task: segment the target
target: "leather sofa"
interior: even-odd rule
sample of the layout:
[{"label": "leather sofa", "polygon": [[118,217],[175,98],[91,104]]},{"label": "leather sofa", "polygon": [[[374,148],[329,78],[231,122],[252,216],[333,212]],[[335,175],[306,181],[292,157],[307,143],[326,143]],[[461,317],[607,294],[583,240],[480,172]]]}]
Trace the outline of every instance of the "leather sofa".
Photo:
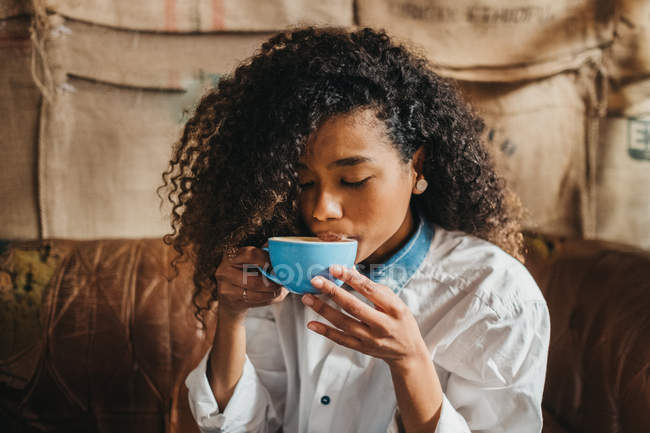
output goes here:
[{"label": "leather sofa", "polygon": [[[190,263],[180,263],[177,279],[169,263],[176,252],[158,239],[81,241],[54,239],[0,243],[0,432],[197,432],[188,405],[184,379],[211,343],[215,324],[209,320],[207,332],[201,331],[190,307],[192,287]],[[650,253],[620,245],[596,241],[574,240],[527,235],[527,266],[544,292],[551,314],[552,331],[543,409],[545,417],[544,433],[650,432]]]}]

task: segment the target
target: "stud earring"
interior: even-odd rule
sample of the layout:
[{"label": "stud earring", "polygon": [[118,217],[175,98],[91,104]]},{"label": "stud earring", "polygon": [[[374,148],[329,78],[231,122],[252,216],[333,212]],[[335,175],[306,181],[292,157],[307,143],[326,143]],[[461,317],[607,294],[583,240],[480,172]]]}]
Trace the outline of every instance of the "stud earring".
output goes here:
[{"label": "stud earring", "polygon": [[416,186],[417,191],[422,192],[424,192],[428,186],[428,183],[426,179],[422,178],[417,181]]}]

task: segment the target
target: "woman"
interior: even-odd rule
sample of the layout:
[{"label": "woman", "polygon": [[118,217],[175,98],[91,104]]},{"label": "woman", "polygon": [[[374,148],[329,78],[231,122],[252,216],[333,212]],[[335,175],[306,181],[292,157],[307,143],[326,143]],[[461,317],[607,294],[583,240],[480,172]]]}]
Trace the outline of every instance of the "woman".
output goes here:
[{"label": "woman", "polygon": [[[165,238],[180,253],[190,255],[196,266],[193,301],[199,320],[217,303],[217,330],[212,347],[186,380],[192,412],[201,430],[232,432],[388,432],[540,432],[542,424],[541,405],[549,337],[549,319],[545,300],[520,260],[519,208],[498,177],[479,137],[484,124],[460,100],[454,87],[431,71],[426,62],[390,40],[385,33],[366,29],[304,28],[274,36],[254,55],[203,97],[174,151],[173,160],[163,178],[173,205],[173,233]],[[279,235],[316,235],[324,238],[351,237],[359,241],[355,269],[332,267],[329,272],[346,283],[342,288],[316,278],[311,282],[323,295],[294,295],[250,270],[252,265],[268,265],[268,255],[260,248],[268,237]]]}]

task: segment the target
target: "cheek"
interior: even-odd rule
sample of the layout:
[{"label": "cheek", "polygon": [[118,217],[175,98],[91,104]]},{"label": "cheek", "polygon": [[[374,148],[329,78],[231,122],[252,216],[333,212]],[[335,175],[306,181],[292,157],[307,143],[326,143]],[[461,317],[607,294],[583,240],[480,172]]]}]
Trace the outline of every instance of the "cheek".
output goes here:
[{"label": "cheek", "polygon": [[350,195],[346,199],[345,208],[346,214],[360,225],[363,226],[381,216],[382,210],[385,206],[384,202],[387,200],[387,192],[385,188],[376,184],[372,184]]},{"label": "cheek", "polygon": [[363,197],[357,198],[351,205],[350,215],[362,230],[364,244],[361,249],[374,249],[366,253],[371,253],[397,231],[403,222],[411,199],[411,189],[409,183],[396,178],[392,183],[388,182],[368,189]]},{"label": "cheek", "polygon": [[404,179],[403,176],[397,176],[380,183],[379,182],[368,191],[368,205],[374,212],[384,216],[403,213],[411,198],[411,189],[407,179]]},{"label": "cheek", "polygon": [[304,199],[299,199],[298,202],[298,210],[300,214],[302,219],[305,224],[309,225],[312,220],[312,210],[308,204],[308,201]]}]

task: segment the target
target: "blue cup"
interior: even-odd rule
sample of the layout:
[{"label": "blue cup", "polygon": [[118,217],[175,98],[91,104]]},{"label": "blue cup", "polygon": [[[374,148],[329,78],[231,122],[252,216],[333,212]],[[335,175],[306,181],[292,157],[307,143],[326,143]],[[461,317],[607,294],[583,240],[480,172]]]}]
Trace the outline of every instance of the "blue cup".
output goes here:
[{"label": "blue cup", "polygon": [[331,242],[323,241],[316,237],[273,237],[268,239],[268,248],[262,248],[269,253],[271,264],[273,268],[273,273],[267,272],[259,266],[255,266],[264,276],[275,283],[285,287],[294,294],[321,293],[311,285],[311,279],[319,275],[325,277],[339,286],[344,283],[340,280],[332,277],[329,271],[329,265],[338,264],[353,268],[356,256],[358,243],[353,239]]}]

